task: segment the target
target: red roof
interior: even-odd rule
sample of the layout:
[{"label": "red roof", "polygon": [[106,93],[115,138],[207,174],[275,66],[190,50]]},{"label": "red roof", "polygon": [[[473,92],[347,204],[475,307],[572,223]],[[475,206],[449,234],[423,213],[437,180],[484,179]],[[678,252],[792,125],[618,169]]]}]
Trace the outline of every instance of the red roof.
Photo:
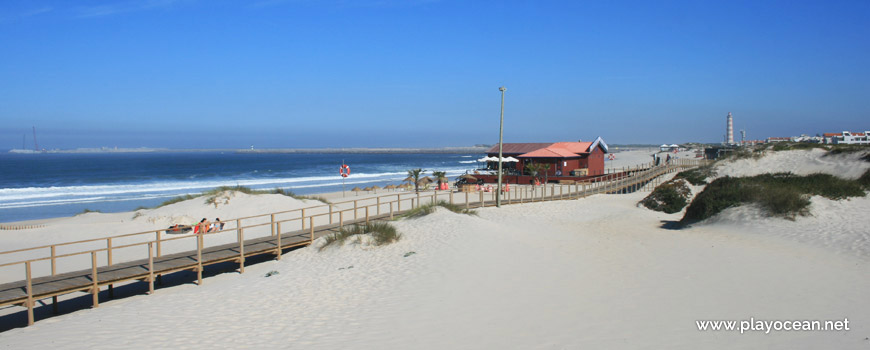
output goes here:
[{"label": "red roof", "polygon": [[824,133],[824,137],[841,136],[843,135],[840,133]]},{"label": "red roof", "polygon": [[519,155],[518,157],[529,158],[533,157],[554,158],[561,158],[578,157],[578,154],[562,148],[552,147],[548,147],[527,153]]},{"label": "red roof", "polygon": [[583,153],[588,153],[592,150],[588,149],[594,144],[591,142],[558,142],[549,147],[554,147],[561,148],[569,151],[570,152],[578,154]]},{"label": "red roof", "polygon": [[[503,143],[503,154],[524,154],[547,148],[557,148],[574,154],[570,155],[575,157],[575,154],[589,153],[589,149],[593,143],[591,142],[558,142],[554,143]],[[494,145],[487,153],[498,153],[498,146]]]}]

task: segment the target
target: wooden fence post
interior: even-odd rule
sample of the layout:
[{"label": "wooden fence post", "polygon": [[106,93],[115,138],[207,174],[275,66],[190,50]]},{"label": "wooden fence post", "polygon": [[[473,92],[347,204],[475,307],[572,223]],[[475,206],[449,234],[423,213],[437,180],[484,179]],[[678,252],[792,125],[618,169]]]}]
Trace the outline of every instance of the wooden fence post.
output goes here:
[{"label": "wooden fence post", "polygon": [[312,244],[313,244],[314,236],[314,230],[315,232],[314,225],[314,218],[313,216],[309,218],[310,222],[310,240],[309,245]]},{"label": "wooden fence post", "polygon": [[301,230],[305,230],[305,208],[302,208],[301,211]]},{"label": "wooden fence post", "polygon": [[154,278],[153,255],[153,242],[148,242],[148,264],[149,278],[148,276],[149,289],[148,294],[154,294]]},{"label": "wooden fence post", "polygon": [[[113,264],[112,238],[110,237],[108,238],[107,239],[107,266],[112,266]],[[113,300],[114,296],[113,284],[109,284],[108,286],[109,298]]]},{"label": "wooden fence post", "polygon": [[239,248],[240,257],[239,260],[239,271],[240,273],[244,273],[245,267],[245,262],[244,239],[244,230],[243,228],[239,228],[238,233],[238,238],[240,247]]},{"label": "wooden fence post", "polygon": [[484,193],[483,191],[479,191],[480,205],[481,208],[484,207]]},{"label": "wooden fence post", "polygon": [[112,238],[110,237],[108,238],[107,239],[107,266],[111,266],[113,261],[112,246]]},{"label": "wooden fence post", "polygon": [[340,210],[339,213],[339,229],[343,228],[343,221],[344,223],[343,216],[343,212],[345,211]]},{"label": "wooden fence post", "polygon": [[277,241],[276,256],[276,260],[280,260],[281,259],[282,251],[281,235],[280,226],[280,222],[276,223],[277,229]]},{"label": "wooden fence post", "polygon": [[161,257],[162,256],[161,251],[162,242],[161,231],[156,231],[156,240],[157,244],[156,251],[156,255],[157,257]]},{"label": "wooden fence post", "polygon": [[380,196],[379,196],[377,197],[376,198],[376,215],[380,216]]},{"label": "wooden fence post", "polygon": [[329,224],[333,224],[333,205],[331,204],[329,204]]},{"label": "wooden fence post", "polygon": [[[56,275],[56,249],[55,245],[51,245],[50,249],[51,251],[51,274],[52,276]],[[54,314],[58,314],[58,311],[57,296],[53,296],[52,299],[52,309]]]},{"label": "wooden fence post", "polygon": [[393,217],[393,203],[392,201],[388,204],[390,204],[390,218],[392,221]]},{"label": "wooden fence post", "polygon": [[270,223],[271,235],[274,236],[275,236],[276,232],[275,219],[275,215],[274,213],[270,215],[270,219],[271,225]]},{"label": "wooden fence post", "polygon": [[449,193],[449,200],[451,205],[454,204],[454,192],[451,190]]},{"label": "wooden fence post", "polygon": [[358,200],[354,200],[354,216],[353,214],[354,220],[358,219]]},{"label": "wooden fence post", "polygon": [[369,206],[366,206],[365,209],[365,222],[367,226],[369,223]]},{"label": "wooden fence post", "polygon": [[26,274],[26,287],[27,297],[26,304],[27,308],[28,326],[34,324],[34,315],[33,311],[34,303],[33,297],[32,278],[31,264],[29,260],[25,262]]},{"label": "wooden fence post", "polygon": [[91,251],[92,263],[92,270],[91,274],[92,276],[92,285],[91,289],[93,306],[95,308],[99,307],[99,298],[98,294],[99,292],[98,281],[97,264],[97,260],[96,251]]},{"label": "wooden fence post", "polygon": [[202,272],[203,268],[202,261],[203,237],[203,233],[197,234],[197,269],[196,267],[197,273],[197,285],[202,285]]}]

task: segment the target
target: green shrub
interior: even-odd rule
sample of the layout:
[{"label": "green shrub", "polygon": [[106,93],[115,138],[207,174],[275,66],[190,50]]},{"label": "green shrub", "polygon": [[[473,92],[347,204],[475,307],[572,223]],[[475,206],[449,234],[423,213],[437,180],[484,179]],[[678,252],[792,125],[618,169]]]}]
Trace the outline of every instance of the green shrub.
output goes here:
[{"label": "green shrub", "polygon": [[863,182],[868,180],[847,180],[826,174],[813,174],[801,177],[790,173],[777,173],[738,178],[726,177],[716,179],[697,195],[687,209],[680,223],[687,224],[709,218],[730,207],[752,203],[759,204],[769,215],[793,218],[797,215],[807,215],[810,202],[809,195],[818,195],[835,200],[865,195]]},{"label": "green shrub", "polygon": [[801,193],[799,189],[788,187],[769,187],[764,191],[764,195],[756,196],[756,200],[759,205],[771,215],[783,217],[793,220],[796,215],[805,216],[809,214],[809,208],[810,202],[809,195]]},{"label": "green shrub", "polygon": [[870,169],[868,169],[862,176],[857,179],[857,182],[866,190],[870,190]]},{"label": "green shrub", "polygon": [[707,184],[706,178],[710,177],[714,175],[713,171],[713,167],[708,165],[708,166],[699,167],[677,173],[674,178],[677,179],[684,179],[693,185],[698,186],[702,185]]},{"label": "green shrub", "polygon": [[688,199],[691,193],[687,185],[685,180],[678,179],[674,179],[657,186],[650,195],[643,199],[640,203],[647,208],[652,210],[665,212],[670,214],[678,212],[684,208],[688,203]]}]

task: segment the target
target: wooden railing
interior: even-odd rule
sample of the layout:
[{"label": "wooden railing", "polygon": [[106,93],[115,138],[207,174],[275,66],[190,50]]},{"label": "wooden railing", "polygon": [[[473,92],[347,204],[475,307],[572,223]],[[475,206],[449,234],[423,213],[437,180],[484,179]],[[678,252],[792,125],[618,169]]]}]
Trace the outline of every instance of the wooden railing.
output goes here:
[{"label": "wooden railing", "polygon": [[[192,252],[180,242],[196,241],[196,263],[194,267],[186,267],[173,271],[159,271],[164,274],[182,270],[193,270],[197,272],[197,284],[202,284],[203,261],[202,256],[207,237],[216,246],[228,241],[239,245],[239,255],[235,260],[239,265],[239,271],[243,273],[245,264],[245,233],[260,230],[259,235],[265,237],[267,233],[278,240],[273,253],[278,260],[286,246],[282,245],[281,238],[285,233],[299,232],[308,234],[307,244],[313,243],[316,228],[342,227],[347,223],[368,222],[372,216],[393,218],[397,214],[416,208],[426,202],[435,203],[441,200],[468,208],[477,208],[495,205],[495,192],[478,192],[478,198],[471,199],[472,194],[452,191],[437,191],[431,194],[411,193],[397,193],[245,217],[224,221],[229,227],[217,232],[175,237],[164,237],[165,229],[148,231],[5,251],[0,253],[0,259],[17,254],[44,255],[0,264],[0,268],[23,267],[26,295],[26,299],[0,300],[0,305],[22,304],[27,308],[28,326],[34,322],[33,311],[35,299],[52,297],[55,309],[58,295],[85,290],[92,294],[94,308],[99,306],[98,294],[102,285],[108,285],[110,293],[114,284],[130,280],[143,280],[149,283],[149,293],[153,293],[155,276],[154,259],[165,255],[164,249],[169,245],[178,252]],[[573,184],[546,184],[538,186],[519,185],[513,184],[511,190],[504,193],[501,204],[511,204],[582,198],[590,195],[602,193],[634,192],[648,186],[655,186],[662,175],[682,169],[706,164],[704,160],[676,159],[665,165],[657,166],[624,168],[621,172],[612,173]],[[58,276],[58,259],[89,258],[91,286],[69,289],[55,293],[35,295],[31,282],[36,278],[33,268],[35,263],[47,262],[48,266],[42,276]],[[121,262],[116,261],[115,251],[139,246],[147,255],[147,275],[104,281],[98,279],[98,268],[141,259],[126,257]],[[74,263],[69,263],[67,271],[82,270]],[[105,265],[99,264],[99,255],[105,255]],[[123,240],[133,240],[132,243],[116,244]],[[237,237],[226,236],[234,231]],[[59,249],[70,252],[59,253]],[[103,247],[94,248],[95,244]]]}]

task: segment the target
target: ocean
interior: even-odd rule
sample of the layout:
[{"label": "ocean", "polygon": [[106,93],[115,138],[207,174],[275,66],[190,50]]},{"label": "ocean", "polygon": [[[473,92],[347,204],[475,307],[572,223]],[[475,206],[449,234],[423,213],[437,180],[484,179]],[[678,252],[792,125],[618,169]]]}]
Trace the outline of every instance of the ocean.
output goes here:
[{"label": "ocean", "polygon": [[197,194],[216,187],[241,185],[256,189],[284,188],[299,194],[337,192],[342,190],[342,178],[338,172],[342,161],[351,167],[351,175],[343,181],[346,189],[376,185],[396,184],[406,177],[408,169],[423,168],[430,176],[432,171],[446,171],[451,179],[476,166],[475,161],[482,154],[313,154],[217,152],[200,151],[192,152],[102,153],[51,153],[29,154],[0,153],[0,222],[9,222],[71,216],[88,209],[104,212],[132,211],[139,207],[153,207],[171,198],[188,194]]}]

